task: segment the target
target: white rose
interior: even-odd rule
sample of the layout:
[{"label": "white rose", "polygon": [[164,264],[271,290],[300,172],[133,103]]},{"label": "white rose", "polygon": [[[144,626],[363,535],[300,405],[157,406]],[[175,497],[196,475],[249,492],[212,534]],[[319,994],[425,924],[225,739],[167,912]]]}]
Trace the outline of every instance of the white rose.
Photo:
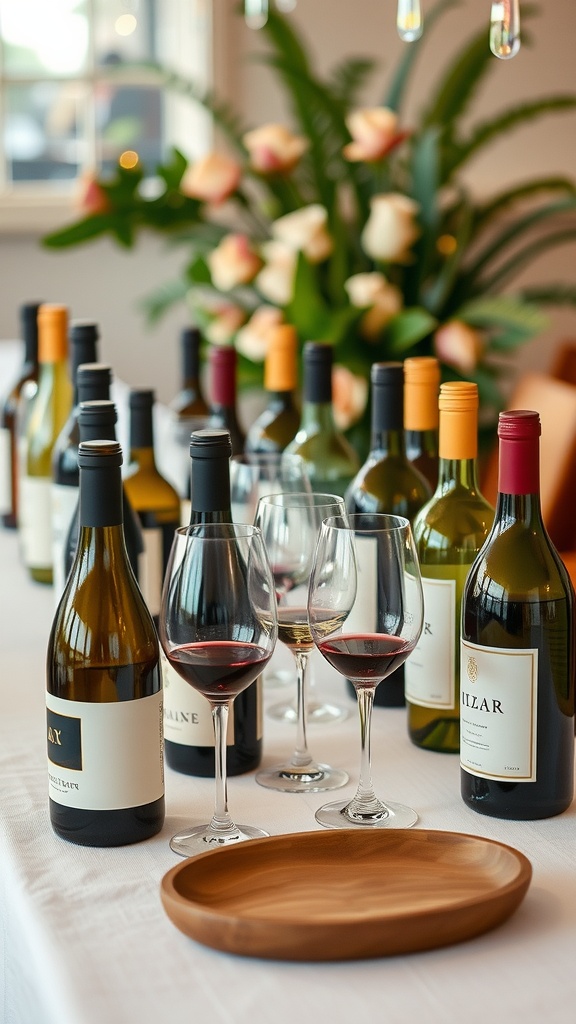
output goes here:
[{"label": "white rose", "polygon": [[399,193],[389,193],[374,196],[371,200],[371,211],[361,237],[363,247],[367,254],[376,260],[399,263],[410,263],[413,258],[410,248],[421,234],[415,219],[420,206],[411,199]]},{"label": "white rose", "polygon": [[377,271],[369,273],[362,273],[351,276],[345,283],[345,287],[352,305],[358,308],[368,308],[360,323],[361,333],[368,338],[375,338],[392,318],[400,312],[403,307],[403,298],[401,290],[396,286],[389,283],[384,275]]},{"label": "white rose", "polygon": [[295,251],[302,251],[306,258],[312,263],[317,263],[326,259],[333,252],[334,242],[327,230],[327,210],[319,204],[312,204],[287,214],[272,223],[272,234],[275,239],[283,243]]},{"label": "white rose", "polygon": [[275,329],[282,321],[282,312],[276,307],[263,305],[257,308],[247,323],[238,332],[236,338],[236,346],[237,350],[253,361],[261,361],[265,359],[270,341]]},{"label": "white rose", "polygon": [[254,277],[262,265],[258,256],[253,252],[245,235],[239,234],[230,234],[225,236],[216,248],[208,255],[207,260],[213,283],[220,291],[228,291],[241,284],[249,283]]},{"label": "white rose", "polygon": [[261,252],[266,263],[255,279],[255,285],[263,296],[271,302],[281,306],[285,305],[292,299],[297,256],[295,251],[280,242],[270,241],[262,245]]}]

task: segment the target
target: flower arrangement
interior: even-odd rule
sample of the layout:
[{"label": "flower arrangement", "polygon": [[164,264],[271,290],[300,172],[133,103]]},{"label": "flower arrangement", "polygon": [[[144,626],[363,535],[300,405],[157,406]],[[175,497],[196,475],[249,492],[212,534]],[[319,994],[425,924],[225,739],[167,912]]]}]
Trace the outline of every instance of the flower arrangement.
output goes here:
[{"label": "flower arrangement", "polygon": [[294,324],[301,343],[309,339],[329,341],[335,346],[336,409],[344,429],[360,419],[367,405],[369,372],[372,362],[433,353],[441,360],[444,378],[476,380],[484,408],[495,410],[502,405],[500,378],[503,359],[545,327],[543,304],[576,303],[576,289],[566,284],[509,292],[513,278],[546,249],[576,237],[576,225],[564,222],[576,209],[576,183],[560,177],[531,179],[478,203],[460,180],[464,165],[497,136],[537,116],[576,107],[575,95],[559,95],[525,102],[467,130],[461,124],[481,78],[496,66],[483,32],[464,45],[456,62],[440,74],[416,128],[403,124],[402,111],[412,68],[434,25],[459,0],[440,0],[428,15],[426,35],[407,49],[380,106],[364,108],[358,98],[375,63],[367,59],[347,59],[324,81],[316,74],[304,43],[280,14],[271,11],[265,30],[271,50],[267,59],[289,94],[294,125],[270,124],[251,129],[212,96],[198,96],[192,84],[163,71],[165,84],[208,106],[228,145],[192,163],[177,149],[155,173],[153,191],[142,167],[118,168],[110,179],[91,176],[83,183],[81,219],[43,239],[50,248],[76,245],[108,232],[124,247],[133,247],[143,229],[161,233],[186,250],[182,276],[145,301],[146,314],[154,321],[173,302],[184,302],[210,343],[235,343],[244,382],[259,383],[270,330],[281,320]]}]

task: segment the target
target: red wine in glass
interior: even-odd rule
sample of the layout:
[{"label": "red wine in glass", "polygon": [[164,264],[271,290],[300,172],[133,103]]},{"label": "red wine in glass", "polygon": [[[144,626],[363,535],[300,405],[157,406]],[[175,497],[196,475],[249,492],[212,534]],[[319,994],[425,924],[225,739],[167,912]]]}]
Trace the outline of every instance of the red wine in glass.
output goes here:
[{"label": "red wine in glass", "polygon": [[175,670],[192,686],[209,699],[214,700],[221,696],[227,700],[235,697],[259,676],[270,659],[271,654],[258,645],[246,642],[228,641],[211,641],[190,643],[172,648],[167,655],[168,660]]},{"label": "red wine in glass", "polygon": [[402,664],[414,649],[415,644],[396,636],[366,633],[367,634],[346,634],[319,642],[318,648],[325,658],[338,672],[354,681],[376,683],[380,682]]}]

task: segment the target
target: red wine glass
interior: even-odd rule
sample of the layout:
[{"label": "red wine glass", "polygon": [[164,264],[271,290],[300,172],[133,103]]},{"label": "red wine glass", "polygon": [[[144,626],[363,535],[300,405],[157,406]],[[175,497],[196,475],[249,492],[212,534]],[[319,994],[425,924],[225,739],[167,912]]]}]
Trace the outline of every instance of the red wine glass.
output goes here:
[{"label": "red wine glass", "polygon": [[259,502],[255,522],[260,527],[272,569],[278,605],[278,638],[293,652],[297,673],[297,731],[296,742],[291,758],[277,765],[261,769],[256,776],[257,783],[267,788],[288,792],[314,792],[335,789],[346,784],[349,775],[344,771],[315,761],[307,748],[307,673],[309,657],[314,645],[308,624],[307,603],[308,586],[316,544],[322,521],[328,516],[336,514],[345,515],[344,499],[335,495],[305,492],[272,494],[262,497]]},{"label": "red wine glass", "polygon": [[235,697],[253,682],[266,666],[273,652],[277,636],[276,600],[273,580],[260,530],[250,525],[216,524],[181,528],[176,531],[166,572],[161,605],[159,630],[162,647],[171,666],[190,685],[204,695],[211,705],[215,736],[216,794],[214,815],[209,823],[188,828],[173,837],[169,845],[176,853],[186,856],[268,834],[252,826],[234,824],[227,807],[226,742],[228,715]]},{"label": "red wine glass", "polygon": [[[406,660],[416,646],[423,626],[423,595],[418,559],[409,522],[402,517],[383,514],[363,513],[329,518],[322,524],[309,585],[308,614],[311,634],[317,648],[328,663],[353,683],[357,694],[361,732],[361,767],[357,792],[351,800],[334,802],[322,806],[314,816],[325,827],[411,827],[418,819],[417,812],[404,805],[380,800],[375,794],[371,772],[370,742],[371,716],[376,687]],[[377,621],[372,633],[356,627],[362,602],[369,589],[376,597]]]}]

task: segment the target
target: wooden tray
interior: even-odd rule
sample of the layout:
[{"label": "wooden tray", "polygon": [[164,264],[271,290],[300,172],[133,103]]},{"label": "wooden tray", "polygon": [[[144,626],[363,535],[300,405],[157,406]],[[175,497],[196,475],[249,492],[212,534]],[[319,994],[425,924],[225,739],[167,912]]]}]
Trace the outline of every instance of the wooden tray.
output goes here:
[{"label": "wooden tray", "polygon": [[346,829],[290,834],[244,842],[232,848],[211,851],[180,863],[162,878],[161,897],[166,913],[179,930],[209,947],[237,954],[287,960],[340,960],[406,953],[433,948],[469,939],[500,924],[515,911],[529,887],[532,871],[530,861],[518,851],[496,841],[448,831],[400,830],[361,832]]}]

